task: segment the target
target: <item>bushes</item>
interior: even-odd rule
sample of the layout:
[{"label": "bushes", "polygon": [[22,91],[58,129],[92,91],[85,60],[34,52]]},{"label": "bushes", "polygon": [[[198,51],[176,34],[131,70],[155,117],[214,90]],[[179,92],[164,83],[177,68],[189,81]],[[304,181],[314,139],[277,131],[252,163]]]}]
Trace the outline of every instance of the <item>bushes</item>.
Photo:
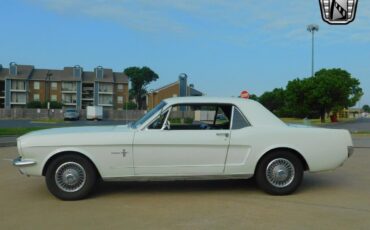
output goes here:
[{"label": "bushes", "polygon": [[137,104],[131,101],[130,101],[126,103],[125,103],[123,107],[124,111],[125,109],[130,110],[136,110],[138,108]]},{"label": "bushes", "polygon": [[39,101],[32,101],[27,103],[27,108],[45,108],[44,105],[44,103],[42,103]]},{"label": "bushes", "polygon": [[[61,109],[63,106],[63,104],[59,102],[55,101],[51,101],[50,104],[50,109]],[[47,108],[47,101],[45,104],[46,106],[45,107]]]},{"label": "bushes", "polygon": [[[32,101],[27,103],[27,108],[47,108],[47,103],[49,102]],[[50,109],[61,109],[63,106],[63,104],[59,102],[53,101],[51,101],[50,104]]]}]

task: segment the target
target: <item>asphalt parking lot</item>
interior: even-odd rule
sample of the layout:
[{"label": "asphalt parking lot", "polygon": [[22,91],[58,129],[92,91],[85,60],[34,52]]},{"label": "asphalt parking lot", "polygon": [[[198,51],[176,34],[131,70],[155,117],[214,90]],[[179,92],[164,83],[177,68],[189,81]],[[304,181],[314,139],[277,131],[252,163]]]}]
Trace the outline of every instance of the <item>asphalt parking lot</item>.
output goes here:
[{"label": "asphalt parking lot", "polygon": [[260,191],[252,180],[221,181],[146,182],[104,183],[100,184],[93,195],[88,199],[80,201],[70,202],[61,201],[55,198],[48,192],[42,177],[32,177],[28,178],[18,173],[17,169],[11,166],[10,162],[2,159],[10,159],[16,157],[16,147],[5,147],[0,149],[0,225],[0,229],[156,229],[313,229],[369,229],[370,223],[370,149],[362,148],[356,149],[354,155],[348,160],[344,166],[335,171],[314,174],[306,173],[304,181],[300,189],[293,195],[280,197],[267,195]]}]

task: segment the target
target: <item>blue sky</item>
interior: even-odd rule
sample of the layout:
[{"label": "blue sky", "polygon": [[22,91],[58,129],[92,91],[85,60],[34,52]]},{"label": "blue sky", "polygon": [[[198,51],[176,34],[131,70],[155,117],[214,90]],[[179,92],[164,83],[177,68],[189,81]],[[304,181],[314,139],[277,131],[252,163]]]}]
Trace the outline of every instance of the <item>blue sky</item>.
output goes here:
[{"label": "blue sky", "polygon": [[320,15],[318,0],[266,0],[262,1],[242,0],[155,0],[2,0],[0,19],[1,26],[0,47],[0,63],[5,66],[12,61],[22,64],[32,64],[39,68],[55,68],[60,69],[66,66],[81,65],[86,70],[90,70],[99,65],[119,71],[130,66],[148,66],[159,74],[160,79],[149,86],[149,90],[174,81],[180,73],[187,73],[190,81],[199,89],[212,96],[235,96],[245,89],[252,93],[259,95],[276,87],[284,87],[290,79],[306,77],[311,74],[311,36],[306,30],[306,24],[315,23],[321,27],[316,37],[316,69],[340,67],[345,69],[360,80],[365,94],[360,104],[370,103],[370,2],[362,0],[359,4],[356,21],[346,26],[331,26],[323,22]]}]

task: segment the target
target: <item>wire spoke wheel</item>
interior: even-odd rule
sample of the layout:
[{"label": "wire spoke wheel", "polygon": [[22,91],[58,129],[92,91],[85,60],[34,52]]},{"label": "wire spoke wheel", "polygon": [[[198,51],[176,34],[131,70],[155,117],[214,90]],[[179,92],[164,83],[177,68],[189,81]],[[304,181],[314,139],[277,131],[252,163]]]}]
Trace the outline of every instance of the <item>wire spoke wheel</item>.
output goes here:
[{"label": "wire spoke wheel", "polygon": [[288,160],[284,158],[278,158],[273,160],[267,165],[266,170],[266,178],[269,183],[274,186],[278,188],[283,188],[289,186],[293,181],[295,177],[295,168],[293,164]]},{"label": "wire spoke wheel", "polygon": [[55,172],[55,182],[59,189],[60,189],[65,192],[69,192],[70,193],[78,191],[85,185],[86,181],[86,174],[85,170],[79,163],[73,162],[65,162],[58,167]]}]

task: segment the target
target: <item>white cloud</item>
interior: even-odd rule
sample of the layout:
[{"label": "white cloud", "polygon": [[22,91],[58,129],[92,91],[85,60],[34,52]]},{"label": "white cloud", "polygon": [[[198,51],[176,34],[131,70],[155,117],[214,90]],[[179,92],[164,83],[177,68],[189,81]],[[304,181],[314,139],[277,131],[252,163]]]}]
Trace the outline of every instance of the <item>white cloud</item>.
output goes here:
[{"label": "white cloud", "polygon": [[[25,0],[29,2],[45,7],[50,10],[63,14],[77,14],[114,21],[132,29],[148,32],[157,33],[155,32],[177,34],[189,36],[189,34],[212,35],[219,38],[223,37],[227,40],[237,40],[241,37],[253,37],[254,34],[274,36],[273,40],[300,40],[306,35],[305,25],[313,22],[322,25],[330,30],[332,29],[321,20],[318,1],[314,0],[287,0],[283,1],[269,0],[259,1],[243,0],[154,0],[42,0]],[[357,21],[351,25],[352,35],[349,39],[367,42],[369,36],[370,2],[361,1],[358,14]],[[324,38],[330,34],[320,31]],[[225,36],[218,36],[225,32],[230,33]]]}]

